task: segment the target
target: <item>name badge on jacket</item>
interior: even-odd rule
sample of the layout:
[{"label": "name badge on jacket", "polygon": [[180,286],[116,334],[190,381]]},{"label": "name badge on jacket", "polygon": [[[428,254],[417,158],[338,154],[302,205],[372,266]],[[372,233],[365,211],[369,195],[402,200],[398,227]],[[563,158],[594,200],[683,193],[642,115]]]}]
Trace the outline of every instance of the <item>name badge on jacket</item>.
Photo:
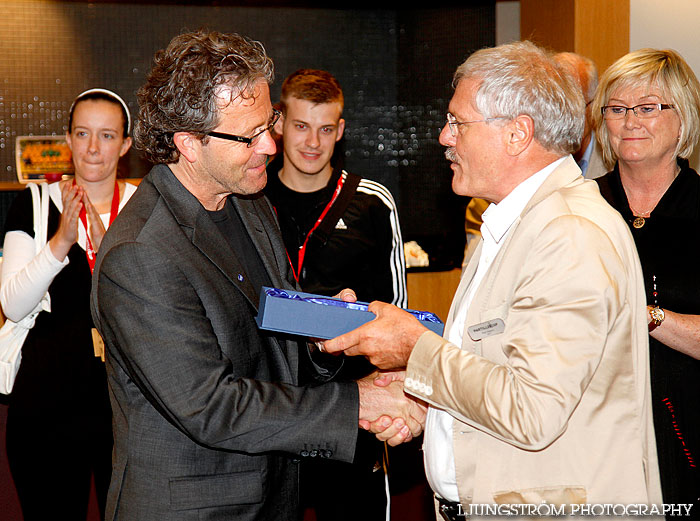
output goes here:
[{"label": "name badge on jacket", "polygon": [[477,341],[487,337],[503,333],[505,329],[505,324],[503,320],[498,318],[470,326],[467,329],[469,336],[473,341]]}]

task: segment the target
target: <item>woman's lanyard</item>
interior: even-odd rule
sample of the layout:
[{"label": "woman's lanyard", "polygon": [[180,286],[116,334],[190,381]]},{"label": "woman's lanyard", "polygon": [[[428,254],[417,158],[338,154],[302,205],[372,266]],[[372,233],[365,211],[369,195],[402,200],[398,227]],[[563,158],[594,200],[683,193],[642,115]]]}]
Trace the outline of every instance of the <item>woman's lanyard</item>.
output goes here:
[{"label": "woman's lanyard", "polygon": [[[96,253],[93,247],[88,231],[88,224],[85,206],[84,203],[79,215],[79,216],[85,230],[86,236],[86,255],[88,263],[92,274],[94,270]],[[111,206],[109,222],[109,226],[110,226],[118,214],[120,200],[118,183],[115,179],[115,184]]]},{"label": "woman's lanyard", "polygon": [[312,234],[320,225],[341,192],[346,177],[342,174],[339,179],[335,190],[331,199],[322,212],[312,228],[307,234],[303,244],[299,247],[297,269],[295,270],[290,258],[290,263],[294,277],[298,284],[302,269],[308,241]]}]

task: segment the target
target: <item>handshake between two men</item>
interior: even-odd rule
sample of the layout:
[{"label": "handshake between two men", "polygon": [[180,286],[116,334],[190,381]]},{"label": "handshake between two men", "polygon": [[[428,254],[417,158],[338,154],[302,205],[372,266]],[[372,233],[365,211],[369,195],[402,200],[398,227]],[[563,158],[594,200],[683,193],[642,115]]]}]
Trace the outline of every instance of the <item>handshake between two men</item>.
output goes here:
[{"label": "handshake between two men", "polygon": [[[358,381],[360,402],[359,411],[359,426],[375,434],[380,441],[385,441],[392,447],[408,441],[421,434],[425,423],[427,405],[423,401],[408,395],[403,391],[406,366],[412,350],[419,337],[428,330],[411,314],[391,304],[375,301],[370,304],[368,308],[377,318],[352,331],[322,343],[323,351],[333,354],[343,353],[348,356],[364,356],[376,367],[380,370]],[[345,289],[340,295],[343,300],[354,301],[354,295]]]}]

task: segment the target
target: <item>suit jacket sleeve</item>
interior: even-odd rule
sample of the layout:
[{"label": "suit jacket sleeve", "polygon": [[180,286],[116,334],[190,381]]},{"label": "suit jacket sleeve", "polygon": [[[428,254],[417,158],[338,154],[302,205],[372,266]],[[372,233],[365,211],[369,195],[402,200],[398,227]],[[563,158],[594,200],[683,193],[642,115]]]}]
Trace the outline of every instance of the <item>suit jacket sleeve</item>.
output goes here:
[{"label": "suit jacket sleeve", "polygon": [[[406,391],[422,398],[464,422],[519,447],[534,450],[544,448],[560,436],[598,366],[606,346],[606,338],[624,300],[626,279],[624,266],[608,236],[597,226],[585,218],[568,215],[553,220],[538,233],[527,254],[513,263],[512,257],[507,267],[515,272],[510,300],[482,310],[481,316],[475,320],[470,308],[461,348],[430,332],[423,333],[414,349],[408,364]],[[473,343],[466,329],[469,325],[501,317],[505,323],[505,332]],[[487,274],[472,302],[472,308],[490,277],[509,277],[502,265],[501,270]],[[499,268],[495,261],[490,271]]]},{"label": "suit jacket sleeve", "polygon": [[[174,261],[157,249],[141,242],[122,242],[105,253],[98,275],[97,300],[99,307],[92,312],[100,322],[100,330],[108,340],[110,363],[118,364],[146,398],[168,421],[198,443],[206,446],[250,453],[281,451],[296,454],[308,447],[327,447],[336,459],[351,461],[353,457],[357,425],[358,390],[355,384],[331,383],[314,387],[302,387],[276,381],[275,377],[255,379],[246,376],[251,370],[242,371],[239,366],[251,367],[250,353],[245,343],[254,325],[251,313],[244,311],[237,317],[233,313],[230,325],[241,344],[224,354],[212,322],[216,319],[206,313],[232,313],[231,310],[207,309],[188,279]],[[225,288],[212,287],[212,291],[231,291],[230,285]]]}]

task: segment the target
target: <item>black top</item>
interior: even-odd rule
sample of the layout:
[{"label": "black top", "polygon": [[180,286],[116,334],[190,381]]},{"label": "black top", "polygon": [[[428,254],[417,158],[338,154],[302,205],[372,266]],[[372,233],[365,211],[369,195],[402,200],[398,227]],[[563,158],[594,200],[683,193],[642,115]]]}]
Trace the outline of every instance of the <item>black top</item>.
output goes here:
[{"label": "black top", "polygon": [[[350,175],[335,167],[326,187],[314,192],[301,194],[285,186],[272,167],[268,167],[268,181],[265,192],[276,211],[286,249],[302,290],[311,293],[333,296],[345,288],[353,288],[359,301],[369,302],[379,300],[405,306],[405,275],[402,261],[393,254],[395,244],[403,257],[402,243],[394,202],[385,187],[365,180],[352,192]],[[350,357],[345,363],[341,373],[342,378],[355,379],[372,372],[373,368],[363,357]],[[299,274],[298,251],[308,238],[303,265]],[[313,231],[316,223],[323,214],[323,221],[329,232],[326,238],[320,229],[321,225]],[[345,180],[335,202],[331,203],[341,180]],[[333,210],[336,204],[343,211],[338,214]]]},{"label": "black top", "polygon": [[[678,160],[681,171],[642,226],[637,229],[633,224],[634,218],[621,182],[618,168],[596,180],[605,199],[618,210],[629,225],[637,247],[642,266],[648,303],[678,313],[700,315],[700,177],[689,165],[687,160]],[[667,347],[650,336],[650,357],[653,409],[663,493],[665,503],[695,503],[694,509],[699,509],[697,499],[700,495],[700,393],[700,361]]]},{"label": "black top", "polygon": [[[341,169],[335,169],[327,185],[318,191],[307,193],[300,193],[290,189],[283,184],[273,170],[269,168],[265,193],[276,210],[287,252],[298,278],[299,286],[307,292],[333,296],[346,287],[353,289],[360,301],[379,300],[405,306],[405,275],[402,261],[403,249],[395,203],[384,186],[367,180],[361,180],[358,189],[351,197],[340,217],[331,226],[327,239],[319,239],[317,232],[312,232],[308,241],[301,274],[298,269],[298,253],[307,236],[332,199],[342,174]],[[395,254],[397,247],[401,257]],[[346,190],[347,180],[342,189]]]},{"label": "black top", "polygon": [[[49,418],[59,417],[63,420],[100,417],[105,421],[111,422],[111,410],[107,390],[105,365],[100,358],[95,357],[91,331],[93,326],[89,305],[91,285],[91,273],[84,250],[75,243],[68,253],[69,263],[56,276],[49,287],[52,311],[39,313],[34,326],[29,332],[23,347],[21,364],[9,402],[11,414],[34,415]],[[18,194],[11,206],[6,219],[6,231],[22,231],[34,237],[31,191],[27,189]],[[47,237],[52,237],[57,230],[61,214],[52,201],[49,206],[48,230]]]},{"label": "black top", "polygon": [[272,284],[258,252],[249,235],[238,213],[228,197],[223,209],[216,211],[209,211],[208,213],[231,248],[243,265],[246,274],[239,274],[239,277],[248,276],[258,295],[262,286],[271,286]]}]

